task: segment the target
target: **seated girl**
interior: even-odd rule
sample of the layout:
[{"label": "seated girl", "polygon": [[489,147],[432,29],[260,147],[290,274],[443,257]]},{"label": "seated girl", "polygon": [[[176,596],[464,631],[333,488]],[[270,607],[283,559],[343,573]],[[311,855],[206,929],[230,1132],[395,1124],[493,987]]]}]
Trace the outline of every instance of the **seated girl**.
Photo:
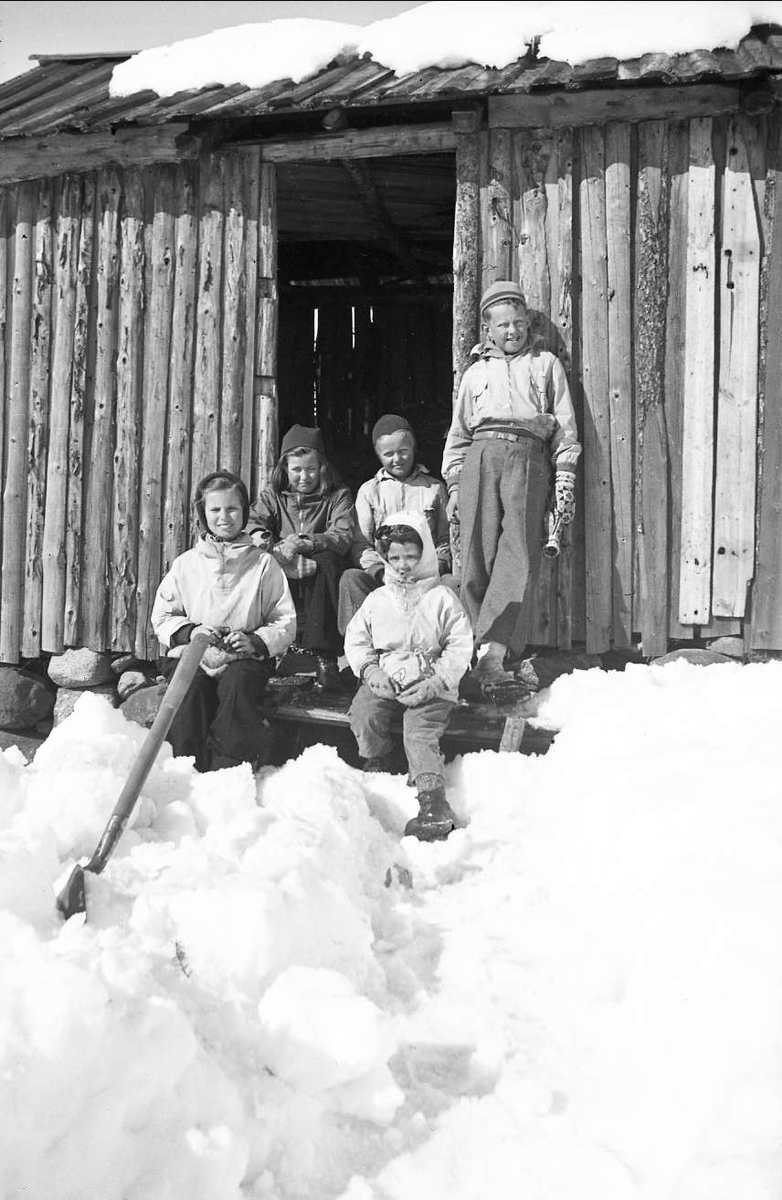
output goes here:
[{"label": "seated girl", "polygon": [[283,438],[279,461],[273,472],[271,485],[262,492],[252,507],[248,527],[257,545],[264,545],[264,537],[270,538],[272,554],[288,578],[297,614],[297,646],[313,654],[316,659],[316,683],[322,688],[340,687],[336,664],[340,643],[337,621],[340,576],[346,564],[354,533],[355,511],[350,490],[337,484],[334,469],[326,458],[321,430],[294,424]]},{"label": "seated girl", "polygon": [[266,760],[270,749],[268,728],[259,712],[274,657],[284,653],[294,637],[295,613],[286,579],[275,560],[254,545],[244,531],[249,515],[249,498],[244,483],[229,471],[222,470],[206,476],[197,487],[193,501],[200,534],[195,546],[177,557],[159,585],[151,614],[152,626],[160,644],[167,652],[162,671],[170,677],[184,648],[195,632],[208,633],[209,642],[196,676],[167,734],[175,756],[192,756],[199,771],[215,770],[247,761],[257,765]]}]

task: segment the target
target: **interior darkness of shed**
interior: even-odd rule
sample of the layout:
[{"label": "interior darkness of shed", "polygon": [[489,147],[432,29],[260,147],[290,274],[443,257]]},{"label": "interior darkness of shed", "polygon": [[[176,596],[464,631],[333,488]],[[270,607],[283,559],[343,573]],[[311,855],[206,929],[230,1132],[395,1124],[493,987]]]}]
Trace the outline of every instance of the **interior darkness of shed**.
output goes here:
[{"label": "interior darkness of shed", "polygon": [[372,424],[383,411],[405,414],[417,432],[419,459],[437,472],[451,413],[452,379],[452,256],[455,189],[454,157],[448,153],[435,155],[283,165],[278,168],[279,275],[280,313],[278,375],[281,432],[295,422],[322,427],[328,451],[348,483],[355,488],[377,468],[370,439]]}]

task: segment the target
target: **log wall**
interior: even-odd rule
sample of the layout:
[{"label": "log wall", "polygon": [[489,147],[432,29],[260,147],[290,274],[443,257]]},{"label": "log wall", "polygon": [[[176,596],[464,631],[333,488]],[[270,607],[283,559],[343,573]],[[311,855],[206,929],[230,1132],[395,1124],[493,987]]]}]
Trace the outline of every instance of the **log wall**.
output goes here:
[{"label": "log wall", "polygon": [[148,625],[151,605],[162,572],[191,539],[190,495],[197,478],[221,465],[242,473],[253,490],[267,466],[259,452],[261,423],[270,423],[263,400],[274,389],[277,332],[269,329],[276,285],[273,167],[261,168],[259,150],[250,149],[180,164],[95,171],[0,189],[0,364],[2,472],[0,495],[0,661],[10,662],[75,645],[155,656],[157,648]]},{"label": "log wall", "polygon": [[[572,544],[557,561],[544,564],[535,641],[564,646],[581,639],[593,654],[639,641],[648,656],[666,652],[668,640],[742,632],[755,649],[782,650],[782,505],[780,501],[782,404],[779,299],[782,256],[779,119],[774,115],[697,116],[687,119],[636,120],[554,130],[492,127],[479,133],[479,276],[481,287],[508,275],[520,281],[530,302],[535,330],[568,367],[584,447]],[[454,246],[463,247],[458,227]]]}]

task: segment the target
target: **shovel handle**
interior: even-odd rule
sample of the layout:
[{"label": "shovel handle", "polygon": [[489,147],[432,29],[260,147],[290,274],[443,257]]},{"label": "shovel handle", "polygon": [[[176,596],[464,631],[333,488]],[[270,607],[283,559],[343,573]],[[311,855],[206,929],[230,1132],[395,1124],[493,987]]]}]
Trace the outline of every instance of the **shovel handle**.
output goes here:
[{"label": "shovel handle", "polygon": [[99,874],[103,869],[126,826],[160,748],[195,676],[210,638],[205,634],[196,634],[186,647],[178,663],[154,721],[136,758],[93,856],[83,869]]}]

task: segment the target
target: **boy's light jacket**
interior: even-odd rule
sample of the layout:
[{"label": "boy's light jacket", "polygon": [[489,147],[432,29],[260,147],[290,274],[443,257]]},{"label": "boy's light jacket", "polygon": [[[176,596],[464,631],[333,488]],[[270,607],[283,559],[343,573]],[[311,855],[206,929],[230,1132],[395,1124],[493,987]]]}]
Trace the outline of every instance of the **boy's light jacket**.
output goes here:
[{"label": "boy's light jacket", "polygon": [[582,448],[578,441],[575,415],[564,368],[556,355],[535,347],[509,357],[490,343],[472,351],[481,356],[465,370],[454,406],[452,421],[446,440],[441,471],[450,491],[458,481],[466,453],[479,426],[517,426],[547,444],[552,467],[574,471]]},{"label": "boy's light jacket", "polygon": [[398,480],[382,468],[359,488],[356,499],[357,529],[351,553],[352,560],[366,571],[383,564],[382,558],[374,548],[375,533],[390,513],[407,512],[420,512],[425,516],[434,542],[438,563],[445,563],[445,569],[450,569],[451,564],[449,524],[446,511],[448,497],[444,484],[429,473],[423,464],[416,464],[405,480]]},{"label": "boy's light jacket", "polygon": [[441,685],[440,696],[456,701],[459,682],[470,665],[473,649],[472,631],[462,604],[454,592],[439,583],[436,554],[427,521],[420,512],[400,512],[386,516],[385,523],[390,525],[405,524],[417,530],[424,544],[423,554],[411,582],[402,584],[390,566],[386,564],[384,584],[369,595],[348,625],[345,636],[345,654],[352,670],[358,677],[369,664],[379,664],[399,686],[406,686],[424,675],[434,675]]},{"label": "boy's light jacket", "polygon": [[182,653],[183,646],[171,647],[171,639],[179,628],[192,623],[257,634],[264,641],[271,657],[281,655],[294,640],[296,625],[296,614],[286,578],[275,560],[267,553],[259,549],[244,535],[232,542],[219,542],[203,534],[194,547],[176,558],[158,588],[150,620],[156,636],[173,658]]}]

